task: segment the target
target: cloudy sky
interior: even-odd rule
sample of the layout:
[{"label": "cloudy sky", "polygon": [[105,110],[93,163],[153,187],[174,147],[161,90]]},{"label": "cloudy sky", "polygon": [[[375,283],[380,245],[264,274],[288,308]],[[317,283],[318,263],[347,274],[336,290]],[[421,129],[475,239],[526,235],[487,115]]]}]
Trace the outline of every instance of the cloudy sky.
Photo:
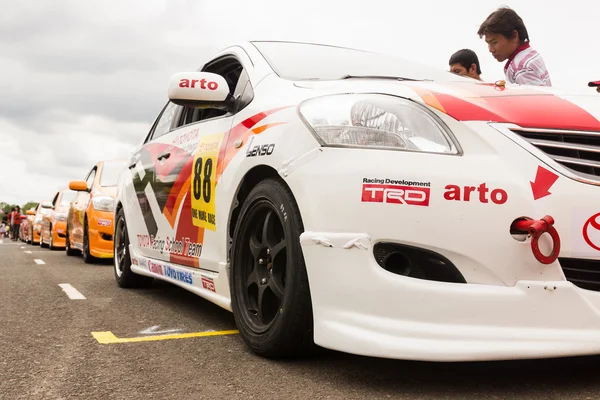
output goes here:
[{"label": "cloudy sky", "polygon": [[592,1],[572,0],[568,2],[553,0],[521,0],[510,3],[488,0],[452,2],[445,0],[400,1],[382,0],[341,1],[307,0],[292,2],[269,0],[167,0],[0,0],[0,142],[3,166],[0,170],[0,201],[20,204],[50,199],[58,188],[66,186],[71,179],[81,179],[98,160],[127,157],[143,139],[166,99],[166,86],[171,73],[183,70],[195,70],[220,48],[245,40],[286,40],[315,42],[353,47],[392,54],[444,69],[451,54],[461,48],[471,48],[479,54],[485,80],[492,81],[503,78],[502,66],[489,55],[485,42],[476,35],[479,25],[491,11],[502,5],[513,7],[523,18],[529,30],[532,46],[542,53],[555,86],[585,88],[588,81],[600,79],[600,51],[597,47],[600,7]]}]

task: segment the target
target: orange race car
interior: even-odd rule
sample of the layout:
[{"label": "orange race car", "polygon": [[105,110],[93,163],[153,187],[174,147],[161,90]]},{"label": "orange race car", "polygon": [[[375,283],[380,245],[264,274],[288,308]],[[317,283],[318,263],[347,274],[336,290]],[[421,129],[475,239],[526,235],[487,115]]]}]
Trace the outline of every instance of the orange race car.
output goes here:
[{"label": "orange race car", "polygon": [[35,211],[35,215],[31,221],[30,228],[28,231],[29,236],[28,239],[28,243],[35,245],[40,244],[41,238],[41,231],[42,221],[44,216],[51,211],[47,208],[42,207],[43,203],[47,203],[51,204],[51,202],[45,201],[39,203]]},{"label": "orange race car", "polygon": [[45,248],[46,244],[50,249],[54,249],[58,247],[65,247],[67,213],[71,202],[76,198],[77,192],[66,189],[62,189],[57,192],[51,202],[46,202],[42,203],[42,207],[50,210],[42,217],[40,246]]},{"label": "orange race car", "polygon": [[83,256],[84,262],[91,263],[98,258],[113,258],[114,207],[119,173],[127,167],[126,161],[118,160],[98,162],[91,170],[83,181],[72,181],[68,184],[70,189],[79,192],[76,199],[72,204],[68,211],[66,244],[65,245],[67,255],[74,255],[80,252]]}]

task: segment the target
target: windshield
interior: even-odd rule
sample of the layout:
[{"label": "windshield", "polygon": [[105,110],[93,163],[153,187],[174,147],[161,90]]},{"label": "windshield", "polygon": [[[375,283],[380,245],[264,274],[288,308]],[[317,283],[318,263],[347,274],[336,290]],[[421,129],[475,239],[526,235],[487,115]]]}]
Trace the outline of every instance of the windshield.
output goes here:
[{"label": "windshield", "polygon": [[116,186],[120,172],[126,167],[126,163],[123,161],[108,161],[103,163],[103,165],[100,180],[100,186],[106,187],[107,186]]},{"label": "windshield", "polygon": [[443,70],[422,65],[389,55],[381,54],[359,50],[314,44],[283,42],[253,42],[272,68],[281,78],[289,80],[321,80],[338,79],[348,76],[368,76],[391,77],[420,80],[453,81],[463,81],[467,78]]},{"label": "windshield", "polygon": [[75,199],[78,193],[79,192],[68,190],[67,190],[63,192],[62,193],[60,204],[61,206],[65,206],[67,205]]}]

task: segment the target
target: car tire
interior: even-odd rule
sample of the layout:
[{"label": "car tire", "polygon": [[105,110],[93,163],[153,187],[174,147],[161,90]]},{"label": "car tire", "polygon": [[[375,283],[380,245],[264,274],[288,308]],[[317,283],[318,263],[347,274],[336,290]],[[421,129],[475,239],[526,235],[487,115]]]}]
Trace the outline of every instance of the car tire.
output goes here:
[{"label": "car tire", "polygon": [[67,229],[65,241],[65,251],[67,256],[73,256],[77,255],[77,250],[72,248],[70,245],[70,240],[68,228]]},{"label": "car tire", "polygon": [[89,230],[87,216],[84,221],[83,238],[82,254],[84,262],[90,264],[95,262],[96,258],[91,255],[89,241]]},{"label": "car tire", "polygon": [[55,248],[53,244],[53,237],[52,226],[50,229],[49,238],[49,242],[48,247],[50,250],[54,250]]},{"label": "car tire", "polygon": [[313,340],[313,315],[308,277],[299,240],[303,227],[299,209],[290,190],[282,181],[269,179],[261,182],[254,187],[243,204],[235,227],[231,252],[231,283],[232,309],[236,325],[244,342],[258,355],[271,358],[292,357],[311,354],[316,347]]},{"label": "car tire", "polygon": [[41,248],[43,248],[47,247],[45,243],[43,241],[43,232],[44,234],[43,228],[40,233],[40,240],[39,244]]},{"label": "car tire", "polygon": [[113,262],[115,279],[118,285],[123,288],[127,288],[144,287],[148,286],[153,282],[153,278],[136,274],[131,271],[131,257],[129,253],[129,245],[130,243],[123,209],[120,209],[115,218],[115,227],[113,244],[114,252]]}]

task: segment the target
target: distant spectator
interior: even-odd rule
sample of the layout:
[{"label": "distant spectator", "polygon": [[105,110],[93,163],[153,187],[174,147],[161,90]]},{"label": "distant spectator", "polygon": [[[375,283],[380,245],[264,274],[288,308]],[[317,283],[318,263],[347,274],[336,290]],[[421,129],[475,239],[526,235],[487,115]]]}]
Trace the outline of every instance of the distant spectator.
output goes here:
[{"label": "distant spectator", "polygon": [[11,238],[13,241],[17,241],[20,227],[21,219],[20,206],[15,206],[9,215],[10,221],[11,234]]},{"label": "distant spectator", "polygon": [[522,19],[513,9],[502,7],[491,13],[481,25],[478,31],[480,37],[485,36],[485,40],[488,44],[489,50],[493,57],[499,62],[507,61],[504,67],[505,77],[509,83],[543,86],[551,86],[550,75],[540,54],[530,46],[530,40],[528,32]]},{"label": "distant spectator", "polygon": [[480,76],[482,72],[481,71],[480,64],[477,56],[475,52],[469,49],[461,49],[453,54],[450,58],[449,63],[450,68],[450,72],[460,75],[470,77],[477,80],[482,80]]}]

